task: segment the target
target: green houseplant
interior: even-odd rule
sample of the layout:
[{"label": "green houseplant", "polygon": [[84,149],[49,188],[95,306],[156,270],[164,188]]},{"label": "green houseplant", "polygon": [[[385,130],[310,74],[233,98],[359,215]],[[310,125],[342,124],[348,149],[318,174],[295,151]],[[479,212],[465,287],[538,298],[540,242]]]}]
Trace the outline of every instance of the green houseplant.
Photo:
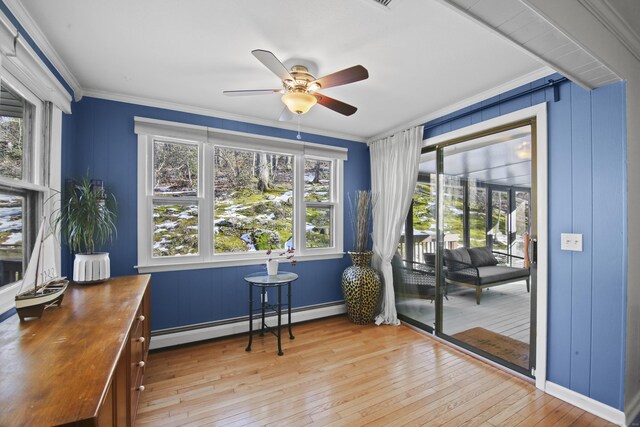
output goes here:
[{"label": "green houseplant", "polygon": [[105,192],[101,181],[92,181],[87,175],[80,180],[70,182],[61,202],[61,206],[54,214],[52,218],[54,228],[60,231],[63,240],[68,244],[70,251],[75,252],[73,280],[79,283],[95,283],[103,281],[110,277],[110,267],[109,254],[105,252],[96,252],[96,249],[111,241],[117,232],[115,224],[116,215],[115,211],[116,201],[114,196]]}]

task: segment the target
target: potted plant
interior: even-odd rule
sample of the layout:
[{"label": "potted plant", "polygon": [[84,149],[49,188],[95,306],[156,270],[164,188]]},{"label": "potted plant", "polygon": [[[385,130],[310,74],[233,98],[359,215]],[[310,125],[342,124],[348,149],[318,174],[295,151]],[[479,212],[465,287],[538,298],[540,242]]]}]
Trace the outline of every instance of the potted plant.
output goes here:
[{"label": "potted plant", "polygon": [[372,253],[368,248],[368,242],[373,203],[373,198],[370,191],[358,190],[355,194],[355,203],[349,198],[351,222],[354,236],[354,250],[349,252],[353,265],[346,268],[342,276],[342,286],[348,318],[356,324],[367,324],[373,322],[381,284],[379,275],[370,265]]},{"label": "potted plant", "polygon": [[274,249],[279,247],[279,238],[276,233],[271,233],[269,240],[269,248],[266,253],[268,258],[266,263],[268,275],[277,275],[278,273],[279,259],[282,258],[291,263],[292,267],[296,265],[296,260],[294,259],[295,253],[295,249],[291,246],[288,247],[283,251],[277,254],[277,255],[273,253]]},{"label": "potted plant", "polygon": [[91,180],[86,176],[79,181],[71,182],[61,203],[60,209],[54,212],[52,219],[54,228],[60,231],[63,240],[68,244],[70,251],[75,252],[73,276],[73,281],[80,283],[98,283],[104,281],[110,277],[110,262],[108,252],[96,252],[96,248],[100,247],[112,239],[117,232],[115,224],[115,211],[116,201],[114,196],[105,192],[102,181]]}]

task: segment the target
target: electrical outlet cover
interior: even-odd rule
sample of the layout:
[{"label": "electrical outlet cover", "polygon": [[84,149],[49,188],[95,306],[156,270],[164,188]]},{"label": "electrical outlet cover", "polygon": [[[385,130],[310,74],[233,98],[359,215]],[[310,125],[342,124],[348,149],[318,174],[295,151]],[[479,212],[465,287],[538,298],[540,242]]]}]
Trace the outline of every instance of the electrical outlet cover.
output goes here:
[{"label": "electrical outlet cover", "polygon": [[561,233],[561,250],[576,251],[583,251],[582,242],[582,234],[568,233]]}]

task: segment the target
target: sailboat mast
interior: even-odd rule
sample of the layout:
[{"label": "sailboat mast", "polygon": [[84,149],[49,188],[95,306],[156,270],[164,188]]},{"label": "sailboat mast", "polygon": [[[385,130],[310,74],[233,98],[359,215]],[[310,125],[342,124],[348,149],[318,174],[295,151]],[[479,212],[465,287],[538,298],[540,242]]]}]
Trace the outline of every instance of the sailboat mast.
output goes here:
[{"label": "sailboat mast", "polygon": [[[40,250],[36,261],[36,267],[35,272],[36,274],[34,282],[34,295],[37,294],[39,273],[38,273],[41,261],[41,259],[43,256],[42,250]],[[43,232],[39,234],[41,235],[40,242],[38,242],[38,243],[41,249],[44,241],[44,232]],[[45,224],[45,220],[43,219],[42,225],[40,226],[44,228]]]}]

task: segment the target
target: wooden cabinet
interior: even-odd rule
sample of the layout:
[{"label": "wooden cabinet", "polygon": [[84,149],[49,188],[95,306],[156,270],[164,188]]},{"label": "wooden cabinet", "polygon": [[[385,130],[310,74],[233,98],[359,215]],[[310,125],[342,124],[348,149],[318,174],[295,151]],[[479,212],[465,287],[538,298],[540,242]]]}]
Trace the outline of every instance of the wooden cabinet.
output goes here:
[{"label": "wooden cabinet", "polygon": [[135,317],[134,323],[131,328],[129,343],[130,343],[130,354],[129,373],[131,388],[131,395],[129,400],[130,410],[130,422],[132,426],[135,420],[140,394],[144,389],[143,380],[145,368],[147,362],[150,334],[150,315],[148,295],[147,290],[147,297],[143,299],[142,303],[139,307]]},{"label": "wooden cabinet", "polygon": [[150,297],[149,274],[113,278],[99,285],[70,285],[65,294],[62,306],[46,309],[42,318],[20,322],[16,315],[0,324],[0,426],[41,426],[60,425],[99,426],[133,426],[140,395],[144,388],[143,382],[150,337]]}]

